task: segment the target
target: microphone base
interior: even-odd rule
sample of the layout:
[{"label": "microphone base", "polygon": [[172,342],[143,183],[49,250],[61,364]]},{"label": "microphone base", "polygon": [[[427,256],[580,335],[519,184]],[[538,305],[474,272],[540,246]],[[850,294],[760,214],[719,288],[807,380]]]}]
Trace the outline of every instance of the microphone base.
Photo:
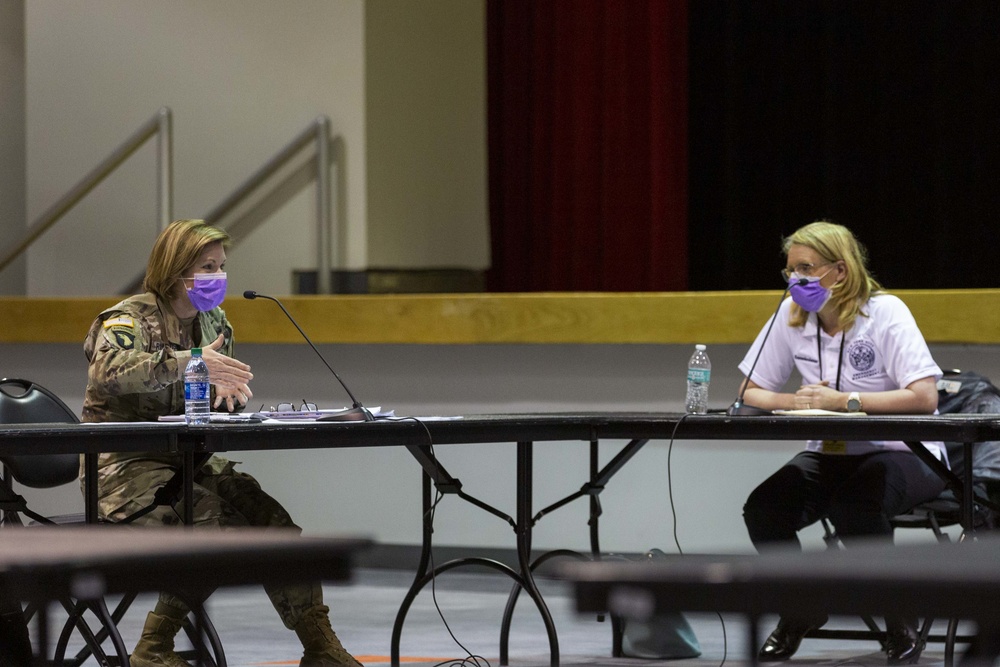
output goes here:
[{"label": "microphone base", "polygon": [[749,405],[737,400],[727,409],[726,414],[730,416],[757,416],[772,415],[771,411]]},{"label": "microphone base", "polygon": [[318,421],[375,421],[374,417],[368,409],[362,406],[356,406],[321,417],[315,420]]}]

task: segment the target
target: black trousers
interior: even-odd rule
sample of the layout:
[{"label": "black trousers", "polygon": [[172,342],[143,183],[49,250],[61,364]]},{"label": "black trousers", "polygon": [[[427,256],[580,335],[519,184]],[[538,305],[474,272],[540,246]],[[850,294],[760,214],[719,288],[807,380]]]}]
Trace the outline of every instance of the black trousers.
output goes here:
[{"label": "black trousers", "polygon": [[883,451],[858,455],[836,455],[807,451],[799,453],[752,492],[744,506],[744,518],[751,540],[759,552],[778,545],[799,544],[797,531],[827,516],[846,545],[854,538],[892,538],[891,517],[939,495],[945,489],[945,483],[910,451]]}]

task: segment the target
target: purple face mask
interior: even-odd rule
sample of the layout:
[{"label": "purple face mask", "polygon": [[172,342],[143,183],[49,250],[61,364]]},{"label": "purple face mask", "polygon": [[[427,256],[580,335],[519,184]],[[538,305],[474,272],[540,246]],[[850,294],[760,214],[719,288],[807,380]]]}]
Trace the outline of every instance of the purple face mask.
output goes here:
[{"label": "purple face mask", "polygon": [[[789,278],[790,291],[793,301],[807,312],[819,312],[831,297],[831,290],[821,285],[820,281],[824,276],[804,278],[794,274]],[[803,285],[799,282],[804,279],[809,282]]]},{"label": "purple face mask", "polygon": [[193,277],[194,286],[187,289],[187,294],[192,305],[199,311],[204,312],[209,311],[217,307],[223,302],[227,287],[227,274],[222,271],[217,273],[196,273]]}]

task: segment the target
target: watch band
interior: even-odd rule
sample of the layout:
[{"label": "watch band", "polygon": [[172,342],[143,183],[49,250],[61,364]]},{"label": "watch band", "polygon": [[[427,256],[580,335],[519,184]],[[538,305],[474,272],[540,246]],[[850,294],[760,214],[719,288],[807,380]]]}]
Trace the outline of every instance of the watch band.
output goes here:
[{"label": "watch band", "polygon": [[847,412],[860,412],[862,409],[862,404],[860,398],[860,393],[856,391],[852,391],[849,395],[847,402]]}]

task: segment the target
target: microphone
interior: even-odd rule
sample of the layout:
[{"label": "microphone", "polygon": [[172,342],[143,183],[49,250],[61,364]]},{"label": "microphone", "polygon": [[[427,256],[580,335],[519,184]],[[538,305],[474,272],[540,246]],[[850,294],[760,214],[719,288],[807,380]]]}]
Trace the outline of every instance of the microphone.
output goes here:
[{"label": "microphone", "polygon": [[808,279],[800,278],[797,282],[788,284],[782,294],[769,326],[762,340],[761,345],[735,401],[727,410],[727,416],[757,416],[770,414],[771,411],[744,403],[743,399],[745,392],[749,385],[750,379],[760,357],[767,339],[776,320],[778,312],[791,286],[796,285],[802,286],[808,284]]},{"label": "microphone", "polygon": [[252,290],[247,290],[243,292],[244,299],[253,300],[261,297],[275,302],[313,350],[338,381],[352,401],[353,405],[350,409],[320,418],[318,421],[374,421],[374,417],[369,410],[360,403],[337,373],[327,361],[287,310],[277,298],[258,293]]}]

